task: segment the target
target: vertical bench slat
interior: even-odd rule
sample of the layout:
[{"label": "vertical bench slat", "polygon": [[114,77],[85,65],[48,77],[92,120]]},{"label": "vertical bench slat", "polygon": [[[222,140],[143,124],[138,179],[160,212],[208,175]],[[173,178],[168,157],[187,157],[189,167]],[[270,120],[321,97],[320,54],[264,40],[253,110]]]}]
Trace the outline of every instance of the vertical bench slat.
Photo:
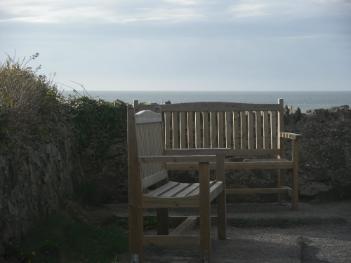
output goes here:
[{"label": "vertical bench slat", "polygon": [[241,111],[243,112],[240,112],[241,126],[241,149],[247,149],[248,147],[248,134],[247,119],[247,115],[245,111]]},{"label": "vertical bench slat", "polygon": [[273,149],[277,149],[277,111],[271,111],[271,144],[272,144],[271,148]]},{"label": "vertical bench slat", "polygon": [[256,143],[257,149],[262,149],[263,147],[263,139],[262,122],[262,118],[261,111],[256,111]]},{"label": "vertical bench slat", "polygon": [[218,147],[222,147],[221,148],[225,147],[225,142],[224,137],[225,133],[224,118],[224,112],[219,112],[218,115]]},{"label": "vertical bench slat", "polygon": [[210,142],[211,148],[215,148],[218,147],[217,134],[218,133],[217,126],[217,119],[216,117],[217,113],[215,112],[210,112]]},{"label": "vertical bench slat", "polygon": [[254,133],[255,133],[255,129],[254,125],[255,125],[254,117],[254,113],[251,111],[249,111],[248,114],[248,149],[252,150],[256,148],[256,141],[255,137],[256,137]]},{"label": "vertical bench slat", "polygon": [[180,112],[180,148],[187,148],[186,143],[186,112]]},{"label": "vertical bench slat", "polygon": [[194,112],[188,112],[187,120],[187,124],[188,142],[188,147],[190,148],[194,148],[195,144],[194,143]]},{"label": "vertical bench slat", "polygon": [[233,117],[231,112],[226,112],[225,115],[225,132],[226,142],[225,147],[228,148],[232,148],[232,143],[233,133],[233,129],[232,131],[233,126],[232,121],[233,123]]},{"label": "vertical bench slat", "polygon": [[234,147],[236,150],[241,148],[241,142],[240,137],[241,139],[240,130],[241,130],[240,127],[239,116],[239,112],[233,112],[233,122],[234,140]]},{"label": "vertical bench slat", "polygon": [[202,139],[201,132],[202,128],[201,125],[201,121],[200,112],[196,112],[195,115],[195,143],[196,143],[195,147],[197,148],[201,148],[202,146]]},{"label": "vertical bench slat", "polygon": [[284,100],[282,99],[278,99],[278,103],[279,103],[281,107],[278,113],[278,123],[277,127],[278,133],[277,144],[278,150],[279,148],[282,156],[283,153],[283,146],[281,144],[280,133],[284,131]]},{"label": "vertical bench slat", "polygon": [[172,147],[171,142],[171,133],[170,135],[171,127],[171,114],[170,112],[166,112],[164,113],[165,121],[165,139],[165,145],[166,149],[170,149]]},{"label": "vertical bench slat", "polygon": [[210,138],[209,121],[209,116],[208,112],[203,112],[203,139],[204,139],[203,143],[203,147],[205,148],[209,148],[210,146]]},{"label": "vertical bench slat", "polygon": [[269,125],[268,113],[269,112],[265,111],[263,113],[263,135],[264,149],[270,149],[270,142]]},{"label": "vertical bench slat", "polygon": [[173,148],[179,148],[179,125],[178,112],[173,112],[172,115],[172,122],[173,140]]}]

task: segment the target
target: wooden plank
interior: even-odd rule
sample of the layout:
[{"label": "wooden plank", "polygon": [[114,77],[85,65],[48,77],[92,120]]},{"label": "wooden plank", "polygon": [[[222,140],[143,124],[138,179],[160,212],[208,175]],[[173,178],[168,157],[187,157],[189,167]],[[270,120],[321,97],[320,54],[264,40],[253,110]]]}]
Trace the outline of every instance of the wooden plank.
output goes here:
[{"label": "wooden plank", "polygon": [[172,112],[172,123],[173,141],[173,148],[180,148],[179,145],[179,125],[178,112]]},{"label": "wooden plank", "polygon": [[271,149],[270,141],[269,126],[269,118],[268,113],[269,112],[265,111],[263,113],[263,137],[264,149]]},{"label": "wooden plank", "polygon": [[219,112],[224,112],[231,111],[229,112],[238,111],[250,111],[261,110],[265,111],[274,110],[279,110],[280,105],[276,104],[256,104],[244,103],[212,102],[191,102],[189,103],[177,103],[173,104],[151,105],[144,105],[142,109],[148,109],[152,110],[154,109],[160,111],[160,107],[163,112],[169,111],[176,112],[188,111],[186,112],[197,112],[195,111],[204,112],[210,112],[214,110],[214,109]]},{"label": "wooden plank", "polygon": [[210,112],[210,147],[213,148],[217,148],[218,146],[218,137],[217,120],[217,112]]},{"label": "wooden plank", "polygon": [[199,188],[199,183],[194,183],[192,184],[188,187],[177,194],[178,195],[176,196],[180,198],[188,196],[197,189]]},{"label": "wooden plank", "polygon": [[188,112],[187,121],[187,132],[188,148],[194,148],[195,146],[194,134],[195,130],[194,119],[194,112]]},{"label": "wooden plank", "polygon": [[203,147],[205,148],[209,148],[210,146],[210,137],[209,120],[208,112],[203,112]]},{"label": "wooden plank", "polygon": [[291,190],[291,188],[286,186],[287,187],[273,188],[227,188],[226,190],[226,194],[268,194],[273,193],[277,194],[278,193],[282,194],[285,193],[289,193]]},{"label": "wooden plank", "polygon": [[200,200],[199,198],[200,204],[200,242],[202,258],[207,262],[210,257],[211,248],[210,233],[210,228],[211,224],[210,219],[210,202],[209,179],[209,170],[208,163],[199,163],[199,170],[200,192]]},{"label": "wooden plank", "polygon": [[202,146],[202,139],[201,132],[202,128],[201,121],[200,112],[196,112],[195,115],[195,147],[197,148],[201,148]]},{"label": "wooden plank", "polygon": [[137,143],[135,123],[135,115],[134,110],[132,106],[128,106],[127,111],[127,126],[128,158],[128,228],[129,246],[130,254],[142,260],[144,256],[143,251],[143,210],[141,209],[142,205],[142,185],[139,167]]},{"label": "wooden plank", "polygon": [[280,148],[280,155],[278,156],[284,157],[284,148],[282,143],[281,145],[281,135],[280,135],[284,130],[284,100],[280,98],[279,100],[278,98],[278,104],[280,105],[280,109],[278,112],[278,125],[277,123],[278,136],[277,141],[278,139],[277,146],[279,150]]},{"label": "wooden plank", "polygon": [[180,112],[180,148],[187,148],[186,135],[187,135],[186,128],[187,130],[186,123],[187,113],[185,112]]},{"label": "wooden plank", "polygon": [[143,189],[147,188],[167,178],[168,176],[167,172],[166,170],[162,170],[147,176],[142,179],[142,183]]},{"label": "wooden plank", "polygon": [[170,181],[163,185],[153,190],[146,194],[147,196],[151,196],[155,197],[159,196],[163,193],[170,190],[180,184],[177,182]]},{"label": "wooden plank", "polygon": [[263,147],[263,141],[262,118],[261,111],[256,111],[256,145],[257,149],[262,149]]},{"label": "wooden plank", "polygon": [[254,113],[251,111],[249,111],[248,114],[248,149],[252,149],[251,150],[256,148],[256,141],[255,130],[255,126]]},{"label": "wooden plank", "polygon": [[234,143],[234,149],[236,150],[241,149],[241,135],[240,130],[241,130],[240,126],[239,117],[239,112],[233,112],[233,121]]},{"label": "wooden plank", "polygon": [[233,117],[232,112],[226,112],[225,115],[225,147],[228,148],[233,148]]},{"label": "wooden plank", "polygon": [[270,111],[271,117],[271,148],[273,149],[277,149],[277,111],[272,111],[271,113]]},{"label": "wooden plank", "polygon": [[199,218],[196,216],[189,216],[179,225],[171,232],[171,235],[178,235],[187,232],[191,229],[194,228],[197,224]]},{"label": "wooden plank", "polygon": [[247,119],[247,115],[245,111],[242,111],[241,113],[240,111],[241,128],[241,149],[248,149],[248,134]]},{"label": "wooden plank", "polygon": [[217,180],[222,182],[223,184],[223,190],[219,195],[217,201],[217,216],[218,214],[217,230],[218,238],[222,240],[226,239],[226,194],[224,190],[225,188],[225,178],[224,163],[225,155],[221,154],[219,154],[218,156],[217,154],[216,169],[216,178]]},{"label": "wooden plank", "polygon": [[164,197],[173,197],[175,196],[180,192],[184,190],[191,185],[188,183],[179,183],[178,185],[169,190],[165,192],[164,192],[160,195],[159,196],[163,198]]},{"label": "wooden plank", "polygon": [[172,117],[170,112],[166,112],[164,116],[165,118],[165,128],[164,126],[165,134],[165,149],[171,148],[172,147],[171,128]]},{"label": "wooden plank", "polygon": [[224,137],[225,133],[224,120],[224,112],[219,112],[217,116],[218,116],[218,146],[216,147],[225,147],[225,142]]}]

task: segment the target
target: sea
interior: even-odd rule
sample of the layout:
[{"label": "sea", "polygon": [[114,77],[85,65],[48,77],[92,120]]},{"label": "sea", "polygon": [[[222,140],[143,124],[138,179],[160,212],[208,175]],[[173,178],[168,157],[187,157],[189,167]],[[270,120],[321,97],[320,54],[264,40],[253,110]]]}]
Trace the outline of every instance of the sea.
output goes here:
[{"label": "sea", "polygon": [[[91,91],[78,92],[81,94],[86,95],[96,98],[100,98],[109,101],[121,100],[125,102],[131,103],[135,100],[148,103],[162,103],[169,101],[172,103],[201,101],[220,101],[231,102],[254,103],[277,103],[279,97],[284,99],[284,104],[294,109],[300,108],[304,112],[315,109],[323,109],[346,105],[351,105],[351,91],[266,91],[184,91],[101,91],[93,90]],[[71,92],[66,92],[63,94],[67,94]]]}]

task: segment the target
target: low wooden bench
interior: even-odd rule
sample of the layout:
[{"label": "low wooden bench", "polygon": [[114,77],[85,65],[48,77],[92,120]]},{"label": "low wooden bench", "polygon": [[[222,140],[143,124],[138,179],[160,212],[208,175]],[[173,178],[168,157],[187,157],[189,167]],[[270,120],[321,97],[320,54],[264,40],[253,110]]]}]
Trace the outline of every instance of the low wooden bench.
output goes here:
[{"label": "low wooden bench", "polygon": [[[144,262],[144,246],[149,244],[161,246],[177,246],[193,248],[194,245],[200,247],[202,258],[207,262],[210,258],[211,247],[210,236],[210,205],[212,201],[218,200],[217,208],[218,214],[218,236],[221,240],[226,238],[226,215],[224,175],[224,161],[225,153],[218,150],[212,153],[207,150],[205,154],[199,152],[195,154],[185,155],[180,153],[174,154],[165,154],[162,133],[162,121],[161,114],[150,111],[135,112],[133,106],[128,106],[128,189],[129,233],[129,241],[131,257],[131,262]],[[181,235],[187,227],[193,224],[197,217],[191,217],[187,219],[170,233],[168,227],[168,208],[178,208],[181,207],[199,208],[200,236]],[[182,170],[195,169],[199,171],[199,183],[182,183],[168,180],[166,164],[175,165]],[[143,220],[143,210],[150,208],[157,209],[158,228],[157,235],[144,235]],[[209,169],[210,162],[216,168],[216,178],[210,182]]]},{"label": "low wooden bench", "polygon": [[[138,110],[144,110],[148,109],[162,114],[163,124],[163,142],[166,153],[177,154],[194,154],[208,150],[213,153],[213,149],[226,148],[226,157],[233,157],[234,161],[229,158],[224,163],[225,170],[253,170],[257,169],[270,170],[277,170],[277,179],[275,187],[267,188],[226,188],[226,194],[235,194],[275,193],[279,194],[286,193],[291,195],[292,209],[298,209],[298,179],[299,145],[300,134],[284,132],[284,99],[279,99],[277,104],[258,104],[215,102],[202,102],[167,104],[160,104],[144,105],[134,101],[134,107]],[[291,160],[284,158],[283,140],[290,140],[292,144]],[[284,186],[281,170],[288,170],[293,178],[291,186]],[[181,164],[167,164],[167,169],[181,169]],[[195,163],[193,169],[197,167]]]}]

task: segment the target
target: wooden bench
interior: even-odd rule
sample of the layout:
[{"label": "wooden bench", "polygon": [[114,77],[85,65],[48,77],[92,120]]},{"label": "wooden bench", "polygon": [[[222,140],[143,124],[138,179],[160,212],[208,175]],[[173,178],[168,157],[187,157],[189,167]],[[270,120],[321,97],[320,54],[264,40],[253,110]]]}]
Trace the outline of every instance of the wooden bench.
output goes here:
[{"label": "wooden bench", "polygon": [[[135,114],[134,107],[128,106],[128,177],[129,243],[132,262],[144,262],[144,245],[173,246],[189,247],[200,246],[202,258],[209,262],[211,248],[210,235],[210,205],[213,200],[218,200],[218,237],[223,240],[226,236],[226,215],[224,175],[224,152],[216,151],[216,155],[206,150],[206,155],[199,153],[190,155],[176,154],[165,155],[162,132],[162,121],[161,114],[150,111],[142,111]],[[192,225],[196,217],[190,217],[170,233],[168,227],[168,208],[177,208],[184,207],[199,208],[200,214],[200,236],[182,235],[187,226]],[[172,164],[179,163],[182,170],[195,169],[199,170],[199,183],[181,183],[173,181],[169,181],[165,163]],[[144,235],[143,222],[143,210],[149,208],[157,209],[158,228],[157,235]],[[216,179],[210,182],[209,167],[210,162],[216,167]]]},{"label": "wooden bench", "polygon": [[[277,177],[276,186],[271,188],[226,188],[226,194],[235,194],[275,193],[279,194],[286,193],[291,194],[293,210],[298,208],[298,191],[299,134],[284,132],[284,104],[283,99],[279,99],[277,104],[258,104],[215,102],[198,102],[188,103],[143,105],[135,101],[134,105],[137,110],[149,109],[162,114],[163,124],[163,139],[165,151],[169,153],[196,154],[199,150],[203,151],[207,149],[213,152],[214,148],[227,148],[225,155],[233,157],[231,162],[229,157],[225,162],[225,170],[253,170],[257,169],[270,170],[277,170]],[[292,141],[291,159],[284,158],[283,139]],[[286,170],[290,172],[292,177],[292,187],[284,186],[281,170]],[[180,168],[181,164],[168,164],[166,168],[173,169]]]}]

